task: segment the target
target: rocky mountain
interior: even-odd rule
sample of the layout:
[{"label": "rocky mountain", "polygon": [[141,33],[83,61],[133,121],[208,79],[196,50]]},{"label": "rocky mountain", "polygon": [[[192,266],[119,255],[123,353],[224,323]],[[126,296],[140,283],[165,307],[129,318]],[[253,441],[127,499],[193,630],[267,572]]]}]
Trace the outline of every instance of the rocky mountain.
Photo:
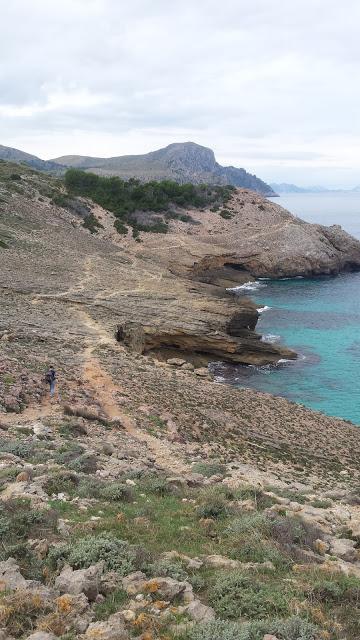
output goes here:
[{"label": "rocky mountain", "polygon": [[55,162],[51,161],[46,161],[41,159],[36,156],[27,153],[17,149],[0,145],[0,160],[11,162],[24,164],[40,171],[60,173],[60,172],[64,171],[64,167],[59,166],[59,164]]},{"label": "rocky mountain", "polygon": [[135,155],[106,158],[95,158],[83,156],[64,156],[54,159],[54,162],[71,167],[85,169],[103,175],[115,175],[125,178],[135,177],[144,180],[152,180],[171,179],[182,183],[189,182],[193,183],[226,184],[247,188],[267,196],[275,196],[276,194],[271,187],[255,176],[250,174],[243,169],[230,166],[224,167],[218,164],[212,150],[192,142],[171,144],[165,148],[142,155]]},{"label": "rocky mountain", "polygon": [[[359,639],[360,541],[360,444],[358,427],[280,398],[219,383],[203,365],[216,358],[251,364],[276,362],[279,358],[296,356],[283,346],[266,344],[255,331],[258,314],[254,303],[224,289],[251,280],[256,272],[292,273],[291,253],[297,269],[313,273],[360,267],[360,245],[341,230],[306,224],[254,192],[236,188],[225,208],[192,208],[186,217],[171,217],[167,234],[140,231],[139,236],[116,231],[114,214],[88,199],[65,192],[64,184],[55,177],[4,161],[0,165],[0,583],[0,640],[95,640],[164,640],[271,640]],[[54,364],[57,373],[55,395],[51,398],[43,374]]]}]

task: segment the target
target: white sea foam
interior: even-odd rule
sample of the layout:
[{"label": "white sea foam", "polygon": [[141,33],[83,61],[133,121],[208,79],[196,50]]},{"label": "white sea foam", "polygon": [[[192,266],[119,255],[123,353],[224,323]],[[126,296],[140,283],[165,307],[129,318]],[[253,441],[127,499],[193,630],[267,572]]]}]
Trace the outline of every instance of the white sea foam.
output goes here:
[{"label": "white sea foam", "polygon": [[262,336],[261,341],[264,342],[272,344],[276,343],[280,341],[280,337],[279,335],[271,334],[266,334]]},{"label": "white sea foam", "polygon": [[257,308],[258,313],[263,313],[263,312],[268,310],[272,308],[271,307],[266,305],[263,307]]},{"label": "white sea foam", "polygon": [[250,281],[235,287],[228,288],[227,290],[236,292],[239,291],[255,291],[260,288],[267,286],[263,283],[258,281]]}]

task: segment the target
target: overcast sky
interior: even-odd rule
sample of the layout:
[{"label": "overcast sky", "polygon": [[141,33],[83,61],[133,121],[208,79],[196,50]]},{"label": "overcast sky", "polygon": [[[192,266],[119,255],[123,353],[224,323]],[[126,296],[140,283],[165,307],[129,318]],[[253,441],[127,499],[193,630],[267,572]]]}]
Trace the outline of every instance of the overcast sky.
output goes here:
[{"label": "overcast sky", "polygon": [[0,144],[16,147],[45,158],[68,154],[106,156],[148,152],[173,142],[190,140],[213,148],[219,162],[243,167],[267,181],[287,181],[303,185],[350,186],[360,184],[360,0],[231,0],[61,0],[13,0],[2,7],[0,29]]}]

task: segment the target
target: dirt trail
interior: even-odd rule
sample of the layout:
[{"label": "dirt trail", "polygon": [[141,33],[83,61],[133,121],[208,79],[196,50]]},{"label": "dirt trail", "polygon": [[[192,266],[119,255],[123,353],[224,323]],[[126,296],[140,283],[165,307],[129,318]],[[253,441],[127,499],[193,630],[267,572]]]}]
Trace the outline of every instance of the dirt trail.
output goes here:
[{"label": "dirt trail", "polygon": [[156,464],[163,468],[172,475],[183,473],[190,470],[189,466],[179,459],[179,453],[170,442],[160,440],[144,431],[138,429],[135,420],[125,413],[119,406],[116,400],[116,395],[124,391],[120,384],[115,384],[112,378],[104,369],[99,360],[94,354],[95,349],[100,345],[108,344],[113,349],[120,349],[113,339],[99,323],[92,319],[86,311],[80,310],[81,319],[85,326],[93,332],[94,336],[89,337],[87,345],[83,353],[83,376],[85,383],[95,391],[96,396],[104,411],[110,419],[118,419],[131,436],[146,444],[155,458]]}]

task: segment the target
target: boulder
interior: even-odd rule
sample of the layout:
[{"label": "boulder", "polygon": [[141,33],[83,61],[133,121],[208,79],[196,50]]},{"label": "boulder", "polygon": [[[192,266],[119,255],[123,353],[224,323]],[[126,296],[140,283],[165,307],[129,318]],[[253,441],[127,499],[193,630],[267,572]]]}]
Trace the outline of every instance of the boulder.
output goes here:
[{"label": "boulder", "polygon": [[186,582],[181,582],[169,577],[155,577],[144,584],[144,591],[148,593],[154,593],[162,599],[172,602],[171,601],[181,596],[184,602],[188,603],[193,600],[192,588],[190,584]]},{"label": "boulder", "polygon": [[48,437],[52,434],[52,430],[47,426],[42,423],[42,422],[38,421],[33,424],[32,428],[35,435],[39,437]]},{"label": "boulder", "polygon": [[20,572],[19,566],[14,558],[9,557],[6,561],[0,562],[0,591],[11,590],[15,590],[19,588],[25,589],[27,585],[27,582]]},{"label": "boulder", "polygon": [[233,569],[240,568],[243,564],[239,561],[235,560],[216,554],[206,556],[203,558],[205,565],[211,567],[216,568]]},{"label": "boulder", "polygon": [[200,623],[204,623],[209,622],[215,619],[215,613],[214,609],[201,603],[201,600],[195,599],[185,608],[186,612],[190,618],[196,622]]},{"label": "boulder", "polygon": [[65,566],[60,574],[55,580],[55,588],[58,589],[61,594],[68,593],[72,595],[77,595],[84,593],[90,602],[95,600],[99,593],[100,581],[104,566],[104,562],[101,561],[95,565],[93,565],[86,569],[75,570],[69,565],[65,565]]},{"label": "boulder", "polygon": [[125,591],[130,595],[134,595],[143,591],[144,587],[147,582],[147,577],[142,571],[138,571],[130,574],[122,579],[122,585]]},{"label": "boulder", "polygon": [[345,538],[332,538],[330,545],[330,553],[335,556],[340,558],[348,562],[354,562],[357,558],[357,552],[355,548],[356,542],[352,540]]},{"label": "boulder", "polygon": [[209,371],[206,367],[202,367],[194,370],[194,372],[197,376],[202,377],[208,377],[209,375]]},{"label": "boulder", "polygon": [[114,571],[110,571],[100,576],[100,593],[106,596],[118,589],[119,589],[122,583],[122,579],[118,572]]},{"label": "boulder", "polygon": [[167,364],[177,367],[182,367],[187,364],[187,361],[183,359],[177,358],[170,358],[167,360]]},{"label": "boulder", "polygon": [[107,621],[102,621],[91,623],[88,627],[84,636],[84,640],[129,640],[129,634],[126,629],[122,614],[120,613],[115,613],[109,617]]}]

